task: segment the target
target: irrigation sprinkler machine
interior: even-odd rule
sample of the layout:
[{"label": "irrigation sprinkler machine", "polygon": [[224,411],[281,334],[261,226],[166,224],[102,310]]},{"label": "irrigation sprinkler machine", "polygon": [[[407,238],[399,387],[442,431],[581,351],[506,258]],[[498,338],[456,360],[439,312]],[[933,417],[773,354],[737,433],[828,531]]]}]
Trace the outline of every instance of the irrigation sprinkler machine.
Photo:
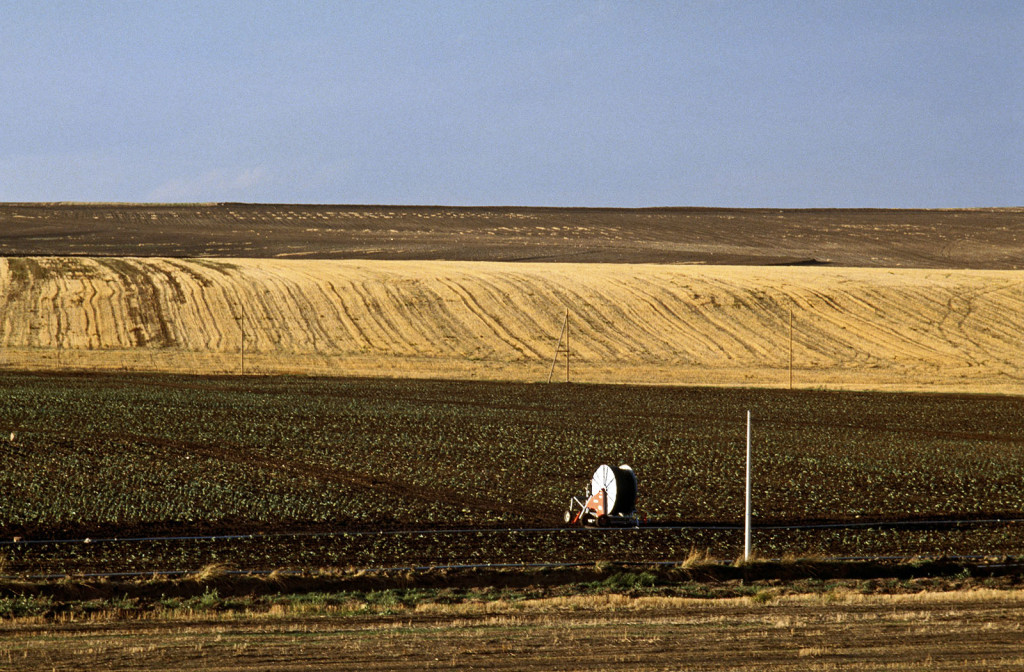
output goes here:
[{"label": "irrigation sprinkler machine", "polygon": [[638,491],[636,475],[630,466],[624,464],[617,467],[602,464],[593,475],[584,498],[572,497],[564,517],[565,523],[573,525],[591,525],[599,527],[620,526],[640,526],[641,516],[636,509]]}]

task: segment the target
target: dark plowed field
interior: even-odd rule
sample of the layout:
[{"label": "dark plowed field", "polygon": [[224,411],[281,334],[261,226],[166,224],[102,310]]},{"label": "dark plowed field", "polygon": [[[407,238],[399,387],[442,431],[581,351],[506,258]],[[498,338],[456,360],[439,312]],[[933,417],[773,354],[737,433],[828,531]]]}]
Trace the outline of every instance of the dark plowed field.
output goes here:
[{"label": "dark plowed field", "polygon": [[790,210],[704,208],[618,209],[312,205],[261,205],[228,203],[180,205],[82,204],[0,204],[0,255],[37,255],[320,258],[325,259],[423,259],[507,261],[743,264],[747,265],[828,264],[843,266],[991,269],[1018,269],[1024,264],[1024,209],[932,210]]},{"label": "dark plowed field", "polygon": [[[747,408],[754,416],[755,525],[843,524],[847,527],[758,530],[755,548],[771,558],[786,554],[846,556],[1019,554],[1020,524],[969,521],[1024,517],[1024,399],[1013,397],[803,392],[758,390],[288,378],[212,378],[148,375],[6,375],[0,378],[0,422],[1,554],[7,573],[194,570],[213,561],[252,570],[488,563],[631,561],[679,561],[695,547],[732,559],[742,548],[744,421]],[[633,464],[640,481],[640,508],[662,529],[553,531],[522,528],[558,527],[570,496],[579,495],[599,463]],[[121,541],[124,536],[242,534],[234,539]],[[929,521],[942,518],[968,521],[958,524],[883,525],[881,521]],[[80,540],[73,543],[27,543],[53,538]]]}]

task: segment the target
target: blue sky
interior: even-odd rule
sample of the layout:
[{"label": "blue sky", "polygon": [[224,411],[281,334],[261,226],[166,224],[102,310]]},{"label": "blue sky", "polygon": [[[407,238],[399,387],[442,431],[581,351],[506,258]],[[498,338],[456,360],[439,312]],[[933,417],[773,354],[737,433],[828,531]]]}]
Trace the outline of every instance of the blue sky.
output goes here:
[{"label": "blue sky", "polygon": [[0,201],[215,201],[547,206],[934,207],[1024,206],[1024,1],[616,2],[606,1],[334,2],[0,1]]}]

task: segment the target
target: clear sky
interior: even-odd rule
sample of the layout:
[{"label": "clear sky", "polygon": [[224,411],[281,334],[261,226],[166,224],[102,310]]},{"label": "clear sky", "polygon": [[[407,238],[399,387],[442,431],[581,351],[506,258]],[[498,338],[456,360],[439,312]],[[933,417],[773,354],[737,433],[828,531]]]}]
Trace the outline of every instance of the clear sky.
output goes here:
[{"label": "clear sky", "polygon": [[470,0],[425,2],[96,1],[0,0],[0,201],[228,201],[318,203],[569,206],[922,207],[1024,206],[1024,0],[720,2]]}]

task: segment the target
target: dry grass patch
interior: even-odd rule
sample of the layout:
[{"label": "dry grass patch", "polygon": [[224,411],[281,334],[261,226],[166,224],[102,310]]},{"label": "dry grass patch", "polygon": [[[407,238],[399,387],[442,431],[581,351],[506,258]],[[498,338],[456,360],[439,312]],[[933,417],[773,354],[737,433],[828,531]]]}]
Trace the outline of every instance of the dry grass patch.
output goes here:
[{"label": "dry grass patch", "polygon": [[697,569],[719,564],[718,560],[713,557],[708,549],[702,549],[692,548],[679,566],[682,569]]}]

